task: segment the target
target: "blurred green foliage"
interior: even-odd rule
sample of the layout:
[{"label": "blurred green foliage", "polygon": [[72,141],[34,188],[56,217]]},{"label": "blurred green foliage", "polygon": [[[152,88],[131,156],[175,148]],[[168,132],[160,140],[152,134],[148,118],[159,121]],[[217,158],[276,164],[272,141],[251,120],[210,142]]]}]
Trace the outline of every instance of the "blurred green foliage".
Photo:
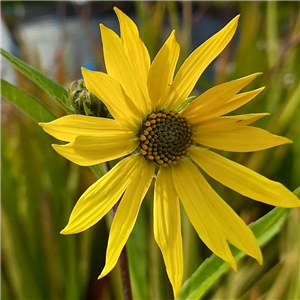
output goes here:
[{"label": "blurred green foliage", "polygon": [[[3,100],[2,109],[1,149],[2,153],[2,201],[1,205],[2,225],[1,261],[2,265],[1,287],[2,299],[123,299],[118,267],[104,279],[96,281],[104,263],[107,240],[111,220],[110,215],[89,230],[78,235],[62,236],[58,233],[63,228],[76,201],[83,192],[96,178],[90,170],[73,165],[54,152],[50,145],[54,140],[43,132],[34,121],[30,120],[7,102]],[[206,16],[213,16],[221,20],[224,24],[237,14],[241,14],[240,24],[236,38],[215,61],[213,81],[205,72],[199,81],[197,90],[207,89],[214,85],[259,71],[264,72],[248,89],[266,86],[264,91],[251,102],[234,113],[271,112],[271,116],[257,122],[257,126],[294,140],[293,144],[255,153],[222,153],[228,157],[274,180],[282,182],[292,191],[299,185],[300,172],[299,141],[300,78],[299,59],[300,25],[299,2],[167,2],[138,1],[134,3],[141,35],[153,58],[172,28],[177,29],[177,38],[181,46],[181,63],[191,51],[191,39],[193,26]],[[262,268],[252,258],[243,258],[239,263],[237,273],[229,271],[202,299],[299,299],[299,210],[293,209],[280,234],[263,248],[264,262]],[[152,213],[153,191],[150,191],[143,204],[134,230],[129,240],[128,249],[134,299],[172,299],[172,293],[160,252],[153,238]],[[211,253],[199,239],[184,213],[182,223],[186,280]],[[264,215],[271,207],[247,199],[216,183],[210,182],[220,195],[249,223]],[[63,110],[44,92],[20,73],[16,73],[19,87],[34,96],[58,116],[64,115]],[[69,82],[63,60],[59,60],[55,80],[66,87]],[[29,62],[41,70],[38,56],[35,61]],[[122,3],[113,3],[122,9]]]}]

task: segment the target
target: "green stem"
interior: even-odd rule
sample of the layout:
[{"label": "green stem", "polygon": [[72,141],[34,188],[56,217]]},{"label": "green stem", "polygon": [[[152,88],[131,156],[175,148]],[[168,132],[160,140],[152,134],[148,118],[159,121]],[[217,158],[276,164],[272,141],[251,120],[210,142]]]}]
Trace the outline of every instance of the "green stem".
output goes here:
[{"label": "green stem", "polygon": [[[120,267],[122,284],[123,290],[124,300],[131,300],[133,299],[132,294],[129,270],[127,253],[126,249],[126,245],[125,245],[121,252],[119,259],[119,263]],[[114,206],[111,211],[111,213],[113,216],[114,217],[118,207],[119,203],[120,202],[122,197],[121,197],[119,201]]]},{"label": "green stem", "polygon": [[124,247],[119,258],[119,262],[121,271],[121,275],[123,288],[124,300],[131,300],[133,299],[132,294],[130,279],[129,269],[128,262],[126,246],[124,246]]}]

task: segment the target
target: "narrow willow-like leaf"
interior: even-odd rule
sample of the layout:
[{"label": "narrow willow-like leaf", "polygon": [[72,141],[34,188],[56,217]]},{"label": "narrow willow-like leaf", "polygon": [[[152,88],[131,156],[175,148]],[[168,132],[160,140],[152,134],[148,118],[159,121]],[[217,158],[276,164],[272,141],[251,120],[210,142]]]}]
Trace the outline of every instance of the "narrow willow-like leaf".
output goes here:
[{"label": "narrow willow-like leaf", "polygon": [[38,99],[14,86],[2,79],[1,80],[1,95],[12,103],[31,118],[37,122],[48,122],[53,120],[57,117],[47,108]]},{"label": "narrow willow-like leaf", "polygon": [[68,95],[67,90],[62,86],[56,82],[52,80],[31,66],[20,59],[14,56],[1,48],[1,53],[14,67],[44,90],[48,94],[56,100],[60,106],[64,109],[69,113],[73,113],[71,109],[67,104],[66,100]]},{"label": "narrow willow-like leaf", "polygon": [[183,103],[175,110],[179,112],[181,111],[191,102],[197,97],[195,96],[192,96],[188,97],[185,101],[184,99]]},{"label": "narrow willow-like leaf", "polygon": [[[46,106],[38,100],[38,99],[14,86],[2,79],[1,80],[1,95],[5,98],[11,102],[19,109],[35,121],[38,122],[49,122],[57,118]],[[89,167],[95,174],[98,178],[102,177],[105,173],[103,169],[103,164]]]},{"label": "narrow willow-like leaf", "polygon": [[[217,256],[213,254],[209,259],[205,260],[195,272],[184,284],[180,294],[176,299],[181,300],[194,299],[192,300],[200,299],[214,284],[223,274],[230,270],[229,265]],[[264,245],[274,237],[278,233],[288,217],[290,210],[289,208],[274,208],[273,210],[252,224],[250,226],[257,239],[260,246]],[[231,247],[233,255],[237,261],[246,255],[234,247]],[[299,197],[300,193],[300,187],[293,193]]]}]

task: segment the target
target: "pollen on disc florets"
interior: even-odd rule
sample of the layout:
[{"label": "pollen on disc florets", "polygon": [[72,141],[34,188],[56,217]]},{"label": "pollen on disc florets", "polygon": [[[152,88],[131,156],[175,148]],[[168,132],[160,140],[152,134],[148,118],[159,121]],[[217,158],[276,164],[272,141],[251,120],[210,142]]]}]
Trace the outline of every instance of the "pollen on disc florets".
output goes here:
[{"label": "pollen on disc florets", "polygon": [[175,165],[177,161],[185,157],[186,150],[192,143],[192,132],[191,127],[184,118],[179,116],[175,111],[162,111],[157,113],[152,113],[148,116],[139,133],[140,144],[139,151],[144,155],[146,159],[151,160],[161,166]]}]

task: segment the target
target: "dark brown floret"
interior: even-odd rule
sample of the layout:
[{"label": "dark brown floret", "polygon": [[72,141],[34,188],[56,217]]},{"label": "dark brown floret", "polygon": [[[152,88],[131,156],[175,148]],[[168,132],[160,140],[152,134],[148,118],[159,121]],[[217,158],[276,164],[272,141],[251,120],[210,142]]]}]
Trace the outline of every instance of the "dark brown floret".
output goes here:
[{"label": "dark brown floret", "polygon": [[146,159],[151,160],[161,166],[175,165],[177,161],[185,157],[186,150],[192,143],[192,133],[190,124],[186,122],[185,118],[180,117],[175,111],[163,111],[158,113],[151,113],[147,118],[139,133],[140,145],[140,152],[144,155]]}]

